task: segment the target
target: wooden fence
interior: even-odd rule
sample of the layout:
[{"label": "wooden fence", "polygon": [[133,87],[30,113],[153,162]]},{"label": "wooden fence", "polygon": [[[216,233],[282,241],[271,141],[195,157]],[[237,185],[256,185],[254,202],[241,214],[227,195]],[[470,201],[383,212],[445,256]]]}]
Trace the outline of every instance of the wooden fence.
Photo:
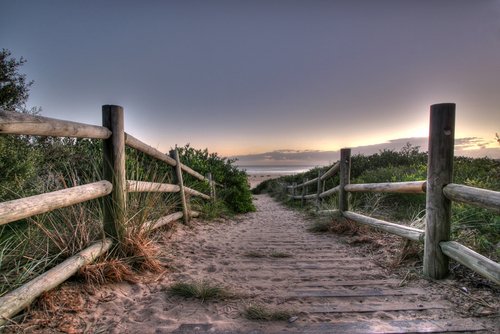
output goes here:
[{"label": "wooden fence", "polygon": [[[127,193],[136,192],[154,192],[179,193],[182,205],[182,212],[176,212],[148,224],[148,228],[154,229],[176,220],[183,218],[185,223],[189,222],[190,218],[198,216],[198,212],[190,210],[189,199],[192,195],[208,200],[215,198],[215,184],[210,174],[206,177],[180,162],[177,149],[170,151],[170,157],[124,132],[124,116],[122,106],[106,105],[102,107],[103,125],[97,126],[0,110],[0,134],[30,135],[98,139],[103,139],[103,180],[93,183],[0,203],[0,226],[8,223],[102,197],[104,201],[103,227],[106,235],[105,239],[95,243],[29,282],[19,288],[8,293],[0,298],[0,326],[29,305],[41,294],[59,285],[85,265],[90,263],[113,247],[114,242],[118,240],[125,227],[127,200]],[[125,145],[133,148],[167,164],[174,169],[176,184],[155,183],[131,180],[126,180],[125,159]],[[182,173],[186,173],[201,181],[209,183],[210,195],[205,194],[184,185]]]},{"label": "wooden fence", "polygon": [[[351,150],[347,148],[341,150],[340,159],[336,164],[323,174],[312,180],[305,180],[300,184],[295,184],[286,186],[290,199],[301,200],[303,205],[308,200],[315,200],[317,209],[322,212],[320,208],[321,199],[334,194],[338,194],[338,210],[334,210],[341,214],[345,218],[383,230],[411,240],[424,243],[424,258],[423,271],[426,276],[436,279],[444,278],[448,273],[448,262],[450,258],[464,265],[495,283],[500,285],[500,264],[493,261],[456,242],[450,240],[451,208],[451,201],[466,203],[488,209],[500,215],[500,192],[460,185],[452,183],[454,140],[455,104],[448,103],[431,105],[428,158],[427,180],[423,181],[362,184],[350,184]],[[376,192],[418,194],[426,194],[426,225],[425,230],[418,229],[384,221],[356,213],[349,210],[348,196],[349,192]],[[325,191],[325,181],[339,173],[339,185]],[[316,184],[316,193],[308,194],[306,188]]]}]

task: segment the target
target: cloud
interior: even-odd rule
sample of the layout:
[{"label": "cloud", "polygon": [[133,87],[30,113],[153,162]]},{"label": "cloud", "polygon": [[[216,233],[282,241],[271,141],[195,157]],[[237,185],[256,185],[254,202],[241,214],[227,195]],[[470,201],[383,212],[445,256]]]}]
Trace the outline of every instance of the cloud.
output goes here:
[{"label": "cloud", "polygon": [[[339,159],[340,151],[298,150],[283,149],[258,154],[236,156],[238,165],[242,166],[263,165],[294,165],[298,166],[302,165],[313,166],[330,164]],[[455,140],[455,156],[483,157],[486,156],[496,159],[500,159],[500,146],[496,145],[494,140],[487,140],[483,138],[472,137],[460,138]],[[427,151],[428,140],[425,136],[418,138],[403,138],[391,140],[387,142],[378,144],[361,146],[352,148],[352,154],[371,155],[379,152],[383,150],[393,150],[398,151],[409,143],[413,146],[419,147],[420,151]]]}]

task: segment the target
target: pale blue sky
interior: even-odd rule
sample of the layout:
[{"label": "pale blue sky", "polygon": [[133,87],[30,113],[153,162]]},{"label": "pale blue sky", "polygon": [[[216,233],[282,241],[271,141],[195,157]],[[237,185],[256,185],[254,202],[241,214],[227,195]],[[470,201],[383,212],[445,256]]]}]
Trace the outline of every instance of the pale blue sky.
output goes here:
[{"label": "pale blue sky", "polygon": [[45,116],[99,124],[101,104],[119,104],[125,108],[127,131],[164,151],[174,145],[187,143],[226,155],[256,153],[284,149],[336,150],[341,147],[374,144],[391,139],[426,136],[429,105],[442,102],[457,102],[457,136],[493,139],[496,132],[500,132],[500,0],[391,1],[387,0],[369,1],[51,1],[0,1],[0,46],[11,50],[15,57],[24,57],[29,61],[22,69],[34,83],[29,104],[42,107]]}]

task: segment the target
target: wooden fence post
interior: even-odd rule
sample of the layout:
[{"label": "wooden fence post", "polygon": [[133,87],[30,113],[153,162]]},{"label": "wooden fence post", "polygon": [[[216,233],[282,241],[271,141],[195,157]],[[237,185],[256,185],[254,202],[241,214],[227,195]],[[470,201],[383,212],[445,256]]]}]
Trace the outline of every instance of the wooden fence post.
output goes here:
[{"label": "wooden fence post", "polygon": [[318,170],[317,185],[316,203],[316,208],[318,212],[320,210],[321,202],[320,193],[321,195],[321,170]]},{"label": "wooden fence post", "polygon": [[296,192],[296,187],[297,183],[295,182],[293,182],[292,185],[292,196],[291,201],[293,202],[295,200]]},{"label": "wooden fence post", "polygon": [[186,197],[184,188],[182,171],[181,164],[177,148],[176,149],[169,152],[171,157],[176,160],[175,170],[174,177],[175,180],[179,186],[180,190],[179,192],[181,200],[183,212],[183,219],[185,224],[188,224],[190,219],[188,205]]},{"label": "wooden fence post", "polygon": [[110,130],[112,134],[109,138],[103,141],[103,178],[113,184],[112,193],[104,198],[104,203],[103,222],[105,233],[110,237],[118,241],[123,235],[125,227],[127,202],[126,187],[125,153],[124,115],[122,106],[110,105],[104,105],[102,108],[102,125]]},{"label": "wooden fence post", "polygon": [[339,185],[339,211],[341,212],[349,210],[348,201],[348,194],[343,187],[350,183],[350,177],[351,155],[351,148],[342,148],[340,154],[340,169],[339,176],[340,180]]},{"label": "wooden fence post", "polygon": [[428,152],[427,188],[426,193],[426,224],[423,269],[424,275],[436,279],[444,278],[448,273],[448,257],[443,254],[439,245],[440,242],[449,240],[450,235],[451,201],[444,196],[443,187],[452,182],[454,148],[455,114],[455,104],[451,103],[433,104],[430,109],[430,122]]},{"label": "wooden fence post", "polygon": [[206,178],[208,179],[210,191],[210,196],[212,201],[215,202],[216,198],[215,197],[215,186],[214,182],[212,178],[212,173],[210,172],[208,172]]},{"label": "wooden fence post", "polygon": [[[305,204],[305,197],[307,188],[304,184],[302,187],[302,191],[301,206],[303,207]],[[303,184],[308,181],[307,177],[306,179],[303,179]]]}]

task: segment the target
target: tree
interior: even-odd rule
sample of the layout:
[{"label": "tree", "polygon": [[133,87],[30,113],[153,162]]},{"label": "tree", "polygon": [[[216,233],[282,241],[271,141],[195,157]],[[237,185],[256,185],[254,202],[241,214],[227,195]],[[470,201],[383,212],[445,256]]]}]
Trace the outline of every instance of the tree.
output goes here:
[{"label": "tree", "polygon": [[26,63],[26,60],[22,57],[18,60],[12,57],[10,51],[6,49],[2,49],[0,53],[0,107],[4,108],[4,109],[13,111],[26,112],[26,103],[29,96],[29,91],[34,81],[27,81],[25,74],[18,73],[19,67]]},{"label": "tree", "polygon": [[[6,200],[19,197],[20,193],[26,189],[26,185],[36,176],[36,168],[39,155],[37,150],[33,146],[28,136],[17,136],[7,135],[5,136],[0,136],[0,200]],[[29,90],[33,82],[26,79],[26,75],[19,72],[19,68],[27,61],[22,57],[18,60],[11,57],[11,52],[5,48],[0,53],[0,108],[12,111],[37,113],[37,109],[33,108],[30,112],[26,109],[26,105],[29,95]]]}]

